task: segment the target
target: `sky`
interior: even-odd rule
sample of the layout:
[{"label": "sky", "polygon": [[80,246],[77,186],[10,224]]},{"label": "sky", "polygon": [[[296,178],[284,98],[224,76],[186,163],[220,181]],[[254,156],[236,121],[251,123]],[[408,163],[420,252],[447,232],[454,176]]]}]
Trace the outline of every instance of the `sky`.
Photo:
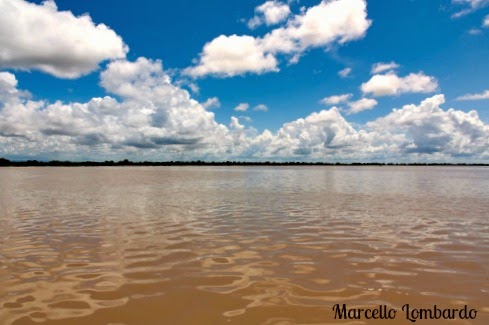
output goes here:
[{"label": "sky", "polygon": [[129,159],[137,161],[195,160],[222,161],[426,162],[489,163],[489,0],[375,0],[294,0],[132,1],[126,0],[44,1],[0,0],[0,157],[16,160],[110,160]]}]

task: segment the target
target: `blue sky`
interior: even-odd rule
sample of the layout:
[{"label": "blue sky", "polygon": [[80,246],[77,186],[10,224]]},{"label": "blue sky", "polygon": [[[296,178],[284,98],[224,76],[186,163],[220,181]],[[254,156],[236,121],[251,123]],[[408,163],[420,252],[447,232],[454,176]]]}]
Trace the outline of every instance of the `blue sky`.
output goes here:
[{"label": "blue sky", "polygon": [[[346,0],[242,1],[78,1],[60,0],[56,2],[1,0],[0,48],[6,49],[0,56],[0,155],[11,158],[70,159],[112,159],[124,158],[156,160],[174,159],[243,160],[400,161],[489,161],[489,83],[489,0],[380,1]],[[109,115],[101,103],[103,97],[113,111]]]}]

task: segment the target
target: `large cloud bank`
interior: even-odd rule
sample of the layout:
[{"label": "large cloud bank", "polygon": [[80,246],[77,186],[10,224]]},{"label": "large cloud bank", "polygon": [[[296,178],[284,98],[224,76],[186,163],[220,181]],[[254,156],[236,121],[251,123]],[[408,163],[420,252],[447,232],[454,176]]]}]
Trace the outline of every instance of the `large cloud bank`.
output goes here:
[{"label": "large cloud bank", "polygon": [[[4,154],[18,154],[31,155],[59,152],[92,156],[108,154],[112,153],[122,155],[141,150],[148,150],[148,155],[157,154],[160,148],[165,147],[169,153],[194,149],[204,148],[209,144],[215,144],[229,133],[225,127],[215,122],[213,113],[207,111],[201,104],[190,98],[188,92],[173,85],[168,75],[164,73],[161,62],[141,58],[134,62],[129,62],[124,60],[111,62],[101,76],[100,84],[110,93],[116,95],[121,101],[114,97],[94,98],[85,103],[71,103],[35,101],[26,98],[25,94],[16,88],[16,80],[13,74],[6,72],[0,73],[0,147]],[[214,152],[219,154],[219,148]],[[177,146],[180,150],[172,149]]]},{"label": "large cloud bank", "polygon": [[407,105],[360,127],[355,127],[344,118],[336,107],[321,111],[285,124],[276,132],[266,130],[261,133],[252,128],[243,126],[237,117],[233,117],[227,126],[217,123],[212,112],[193,99],[187,91],[174,85],[164,70],[160,61],[140,58],[133,62],[122,60],[111,62],[101,74],[100,83],[111,96],[96,98],[84,103],[72,103],[36,101],[29,98],[29,93],[19,89],[15,76],[8,72],[0,72],[0,155],[10,157],[34,157],[47,156],[51,158],[84,159],[124,158],[156,160],[165,159],[249,160],[386,161],[456,161],[460,159],[474,161],[489,161],[489,126],[481,121],[476,111],[464,112],[459,110],[442,108],[445,101],[443,94],[432,96],[417,104]]}]

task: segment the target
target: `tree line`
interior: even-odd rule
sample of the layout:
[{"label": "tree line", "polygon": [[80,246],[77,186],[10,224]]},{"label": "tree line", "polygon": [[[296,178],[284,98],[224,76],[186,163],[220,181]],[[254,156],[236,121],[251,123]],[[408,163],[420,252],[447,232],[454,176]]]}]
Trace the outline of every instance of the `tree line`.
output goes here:
[{"label": "tree line", "polygon": [[489,164],[479,163],[410,163],[354,162],[349,163],[339,162],[303,162],[291,161],[287,162],[267,161],[258,162],[240,161],[204,161],[200,160],[186,161],[163,161],[159,162],[153,161],[129,161],[128,159],[117,161],[110,160],[102,161],[61,161],[57,160],[47,161],[30,160],[20,161],[12,161],[4,158],[0,158],[0,166],[5,167],[86,167],[119,166],[489,166]]}]

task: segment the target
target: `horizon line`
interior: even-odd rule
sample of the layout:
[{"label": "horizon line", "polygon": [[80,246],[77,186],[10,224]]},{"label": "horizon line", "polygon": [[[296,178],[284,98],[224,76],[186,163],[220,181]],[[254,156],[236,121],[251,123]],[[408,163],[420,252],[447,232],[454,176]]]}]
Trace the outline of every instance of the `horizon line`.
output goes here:
[{"label": "horizon line", "polygon": [[483,166],[488,167],[489,163],[473,163],[413,162],[408,163],[398,162],[352,162],[348,163],[344,162],[319,162],[285,161],[281,162],[275,161],[207,161],[199,160],[177,161],[131,161],[127,159],[116,161],[112,160],[98,161],[67,161],[54,160],[46,161],[32,160],[14,161],[4,158],[0,158],[0,167],[80,167],[129,166],[298,166],[389,166]]}]

